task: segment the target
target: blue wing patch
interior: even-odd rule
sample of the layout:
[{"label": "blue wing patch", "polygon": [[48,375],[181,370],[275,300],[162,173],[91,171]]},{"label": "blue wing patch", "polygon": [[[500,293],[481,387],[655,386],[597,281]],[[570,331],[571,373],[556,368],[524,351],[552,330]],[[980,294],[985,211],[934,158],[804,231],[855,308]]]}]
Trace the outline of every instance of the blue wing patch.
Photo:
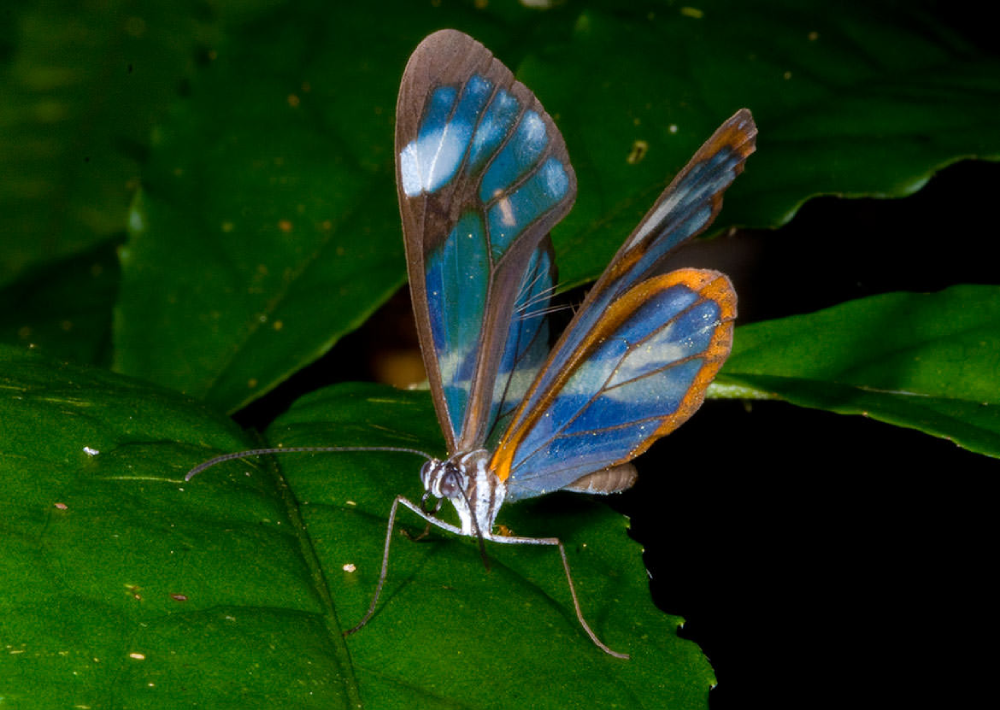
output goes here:
[{"label": "blue wing patch", "polygon": [[440,353],[437,363],[439,367],[452,430],[460,431],[469,389],[478,355],[478,341],[488,293],[489,261],[488,245],[480,214],[471,210],[462,216],[449,237],[440,247],[430,253],[425,264],[428,300],[434,306],[429,309],[429,321],[436,351]]}]

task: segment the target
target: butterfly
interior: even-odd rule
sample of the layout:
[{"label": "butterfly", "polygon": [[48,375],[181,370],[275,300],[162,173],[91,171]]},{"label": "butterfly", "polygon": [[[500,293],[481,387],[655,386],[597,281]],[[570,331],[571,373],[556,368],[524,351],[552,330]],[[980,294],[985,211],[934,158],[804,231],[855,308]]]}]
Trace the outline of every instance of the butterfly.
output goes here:
[{"label": "butterfly", "polygon": [[[716,131],[662,193],[595,283],[556,344],[549,348],[548,304],[557,278],[549,232],[570,209],[576,196],[576,178],[561,134],[534,94],[478,41],[456,30],[442,30],[423,39],[406,64],[398,97],[395,146],[397,186],[411,292],[421,347],[435,409],[450,455],[443,460],[428,456],[420,474],[425,493],[419,504],[398,495],[390,512],[381,573],[373,602],[355,632],[373,615],[386,575],[391,534],[399,504],[445,531],[496,543],[550,545],[559,549],[578,620],[592,641],[610,655],[628,658],[605,645],[585,621],[573,584],[563,543],[556,538],[519,537],[494,531],[500,506],[558,490],[608,494],[629,488],[637,478],[631,460],[688,419],[702,403],[707,388],[730,352],[737,298],[729,279],[720,272],[685,268],[663,274],[662,265],[669,251],[709,227],[721,208],[723,195],[755,148],[756,128],[749,110],[740,110]],[[460,525],[453,525],[436,515],[445,499],[455,508]],[[369,450],[365,447],[300,447],[278,451]],[[216,462],[271,449],[221,456],[188,473],[188,477]]]}]

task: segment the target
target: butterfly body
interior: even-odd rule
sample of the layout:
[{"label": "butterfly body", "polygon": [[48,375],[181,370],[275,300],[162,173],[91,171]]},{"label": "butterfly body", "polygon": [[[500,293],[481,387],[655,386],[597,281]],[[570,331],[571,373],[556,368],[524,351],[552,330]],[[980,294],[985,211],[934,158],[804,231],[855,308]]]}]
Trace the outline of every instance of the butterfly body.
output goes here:
[{"label": "butterfly body", "polygon": [[489,467],[490,452],[482,448],[469,452],[461,452],[444,460],[432,459],[425,463],[421,471],[421,480],[425,491],[435,498],[449,500],[455,508],[461,522],[460,535],[491,537],[496,517],[506,497],[506,485]]}]

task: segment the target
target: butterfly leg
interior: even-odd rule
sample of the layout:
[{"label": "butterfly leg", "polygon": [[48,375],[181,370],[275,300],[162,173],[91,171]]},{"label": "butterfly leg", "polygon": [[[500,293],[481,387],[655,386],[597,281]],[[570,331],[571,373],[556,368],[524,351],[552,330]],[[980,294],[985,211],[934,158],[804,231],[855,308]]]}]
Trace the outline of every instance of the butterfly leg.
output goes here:
[{"label": "butterfly leg", "polygon": [[345,636],[355,633],[365,626],[373,615],[387,576],[388,562],[393,530],[399,505],[404,505],[423,519],[430,525],[436,526],[445,530],[459,535],[463,534],[461,529],[435,517],[432,512],[424,511],[422,506],[417,504],[402,496],[397,496],[392,505],[389,516],[381,569],[374,596],[368,610],[356,626],[344,632]]},{"label": "butterfly leg", "polygon": [[[423,511],[428,514],[435,517],[442,506],[444,499],[437,499],[436,503],[432,509],[428,510],[426,503],[430,493],[425,493],[421,499],[420,506]],[[423,531],[418,536],[413,536],[404,528],[401,530],[402,534],[412,541],[420,541],[428,535],[432,526],[432,522],[427,522]]]},{"label": "butterfly leg", "polygon": [[594,644],[606,653],[617,658],[627,659],[631,657],[627,654],[616,652],[603,643],[585,620],[573,582],[567,557],[563,543],[557,538],[536,538],[496,535],[491,534],[486,537],[493,542],[508,544],[521,544],[555,546],[558,548],[561,558],[576,614],[579,622]]},{"label": "butterfly leg", "polygon": [[[464,535],[462,529],[438,518],[403,496],[397,496],[390,511],[380,573],[374,596],[367,612],[358,624],[350,630],[345,631],[344,635],[353,634],[366,625],[373,615],[387,576],[388,562],[393,530],[398,509],[401,504],[419,516],[429,524],[457,535]],[[601,641],[584,618],[572,578],[568,560],[563,543],[557,538],[535,538],[495,535],[491,533],[482,537],[496,543],[556,546],[559,551],[575,611],[579,622],[594,644],[606,653],[617,658],[628,659],[630,655],[614,651]]]}]

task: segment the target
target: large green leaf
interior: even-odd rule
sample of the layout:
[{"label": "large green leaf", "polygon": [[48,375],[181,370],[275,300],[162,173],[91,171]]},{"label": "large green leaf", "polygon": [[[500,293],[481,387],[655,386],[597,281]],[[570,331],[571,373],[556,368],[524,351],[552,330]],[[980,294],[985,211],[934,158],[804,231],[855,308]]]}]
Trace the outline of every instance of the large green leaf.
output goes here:
[{"label": "large green leaf", "polygon": [[[565,42],[541,44],[524,63],[519,76],[540,95],[566,137],[579,180],[578,204],[555,235],[561,273],[570,282],[597,275],[664,185],[717,125],[741,106],[752,109],[759,128],[758,151],[729,192],[717,226],[773,227],[787,222],[806,199],[822,194],[897,197],[917,191],[940,168],[964,157],[1000,159],[1000,137],[993,128],[1000,105],[1000,61],[949,31],[947,17],[926,15],[918,3],[803,3],[792,0],[759,0],[755,2],[704,2],[693,7],[654,3],[622,12],[616,3],[588,3]],[[635,146],[642,146],[642,160],[635,161]]]},{"label": "large green leaf", "polygon": [[853,301],[817,313],[749,325],[737,329],[734,350],[715,386],[715,394],[746,398],[777,396],[795,404],[849,414],[859,414],[949,439],[973,451],[1000,458],[1000,376],[997,369],[997,354],[1000,350],[1000,286],[957,286],[935,294],[894,293]]},{"label": "large green leaf", "polygon": [[375,24],[364,6],[303,3],[269,9],[232,24],[210,53],[214,59],[191,76],[189,98],[179,101],[159,132],[144,174],[145,192],[133,211],[131,243],[123,253],[124,282],[116,322],[117,368],[202,397],[227,410],[237,409],[318,356],[369,314],[403,279],[402,247],[393,199],[392,117],[397,85],[407,56],[426,33],[440,26],[458,26],[483,40],[536,91],[564,133],[580,180],[578,208],[553,232],[565,285],[597,274],[669,177],[724,118],[743,105],[753,109],[761,130],[759,151],[729,194],[719,225],[777,226],[810,196],[824,193],[900,195],[913,191],[941,166],[964,156],[996,157],[1000,148],[992,117],[1000,106],[1000,65],[916,10],[894,4],[855,3],[807,10],[791,3],[706,3],[695,10],[650,2],[623,9],[594,1],[566,3],[546,13],[494,2],[476,13],[461,3],[444,3],[433,11],[411,2],[388,6]]},{"label": "large green leaf", "polygon": [[[474,542],[436,533],[418,544],[396,535],[386,589],[370,625],[345,640],[340,632],[362,618],[377,580],[388,510],[396,493],[419,494],[419,458],[396,453],[287,456],[222,464],[188,483],[182,477],[193,464],[213,453],[254,445],[228,421],[192,399],[103,371],[58,365],[36,356],[4,348],[0,381],[0,419],[6,427],[0,450],[0,573],[7,589],[0,599],[4,652],[0,656],[0,691],[5,702],[40,708],[76,706],[106,707],[321,708],[354,706],[504,708],[520,701],[539,707],[704,708],[715,677],[697,646],[676,636],[679,620],[653,607],[638,545],[628,539],[624,518],[580,497],[509,506],[500,517],[519,534],[558,534],[565,542],[583,608],[593,628],[613,647],[633,654],[629,662],[609,657],[592,645],[577,623],[557,553],[552,548],[488,546],[493,571],[485,572]],[[271,443],[391,444],[436,449],[442,446],[427,393],[402,393],[378,386],[347,386],[323,391],[302,401],[270,429]],[[417,531],[421,526],[402,514],[399,524]]]}]

